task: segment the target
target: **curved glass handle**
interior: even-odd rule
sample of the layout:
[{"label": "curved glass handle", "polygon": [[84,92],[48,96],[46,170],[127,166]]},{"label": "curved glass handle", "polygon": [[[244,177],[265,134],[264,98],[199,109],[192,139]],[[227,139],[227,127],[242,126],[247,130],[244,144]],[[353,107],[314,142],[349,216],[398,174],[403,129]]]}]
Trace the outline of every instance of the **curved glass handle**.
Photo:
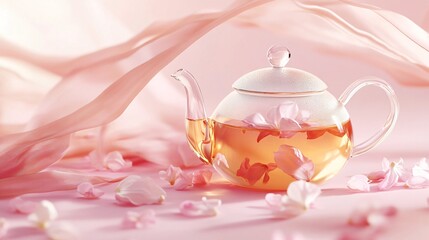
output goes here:
[{"label": "curved glass handle", "polygon": [[343,105],[347,104],[357,91],[366,86],[374,86],[379,87],[383,89],[390,101],[391,110],[387,119],[383,127],[374,135],[369,139],[353,147],[352,157],[354,157],[365,153],[376,146],[383,141],[392,130],[397,120],[399,112],[399,104],[396,95],[394,91],[389,84],[385,81],[377,78],[372,77],[358,80],[351,84],[343,93],[340,97],[339,100]]}]

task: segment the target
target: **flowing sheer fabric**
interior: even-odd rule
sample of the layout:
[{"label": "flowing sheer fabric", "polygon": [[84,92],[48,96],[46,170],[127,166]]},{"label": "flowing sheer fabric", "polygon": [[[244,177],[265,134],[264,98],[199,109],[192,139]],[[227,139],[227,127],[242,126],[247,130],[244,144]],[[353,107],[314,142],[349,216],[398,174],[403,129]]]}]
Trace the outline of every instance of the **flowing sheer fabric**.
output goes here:
[{"label": "flowing sheer fabric", "polygon": [[[347,55],[361,61],[373,64],[391,74],[392,78],[405,85],[429,86],[429,46],[428,33],[407,18],[399,14],[350,1],[279,1],[257,0],[253,1],[237,1],[229,7],[219,12],[195,14],[172,21],[154,23],[122,43],[109,46],[109,40],[102,43],[108,46],[89,53],[72,56],[51,56],[32,52],[0,35],[0,55],[9,62],[0,66],[0,98],[0,180],[0,192],[8,196],[31,192],[67,189],[78,184],[78,179],[67,174],[46,172],[48,167],[55,163],[63,168],[88,169],[92,166],[82,159],[94,148],[102,152],[118,150],[127,158],[135,160],[144,160],[166,165],[195,165],[197,160],[188,148],[185,137],[181,112],[167,109],[184,109],[184,92],[180,91],[160,71],[178,55],[213,28],[238,15],[233,21],[243,26],[261,27],[281,34],[306,40],[314,46],[338,55]],[[33,184],[34,180],[42,176],[47,183],[57,184],[45,187]],[[68,185],[59,185],[57,179],[66,179],[76,179]],[[115,180],[93,177],[97,179],[96,183]],[[89,8],[95,16],[98,8]],[[30,70],[32,74],[24,74]]]},{"label": "flowing sheer fabric", "polygon": [[375,66],[383,70],[400,83],[405,85],[420,86],[429,86],[429,34],[419,26],[407,18],[397,13],[385,10],[369,5],[365,5],[345,0],[341,1],[335,0],[322,1],[306,0],[296,0],[292,1],[276,1],[246,12],[238,18],[244,24],[265,28],[286,36],[302,39],[319,49],[337,55],[344,55]]},{"label": "flowing sheer fabric", "polygon": [[[266,0],[257,1],[240,1],[224,11],[204,14],[197,14],[175,21],[150,26],[141,33],[134,39],[118,46],[87,55],[66,64],[75,66],[55,72],[64,74],[63,78],[46,96],[29,124],[30,130],[18,133],[2,136],[0,140],[0,177],[5,178],[14,178],[14,181],[4,181],[0,184],[2,192],[8,189],[6,185],[12,182],[18,183],[24,181],[28,183],[27,189],[20,188],[21,193],[35,188],[27,179],[28,174],[33,174],[45,169],[62,158],[69,145],[70,134],[81,130],[104,125],[119,117],[130,103],[146,85],[161,69],[195,41],[217,25],[246,10],[267,2]],[[48,61],[39,67],[48,69],[57,67],[55,61]],[[81,89],[88,86],[87,81],[93,82],[90,89]],[[162,133],[153,131],[161,136],[156,138],[165,138]],[[126,62],[134,57],[140,60]],[[38,63],[29,57],[29,62]],[[22,53],[16,56],[27,56]],[[57,188],[64,188],[60,184]],[[177,148],[171,151],[177,152]],[[46,179],[51,176],[47,174]]]}]

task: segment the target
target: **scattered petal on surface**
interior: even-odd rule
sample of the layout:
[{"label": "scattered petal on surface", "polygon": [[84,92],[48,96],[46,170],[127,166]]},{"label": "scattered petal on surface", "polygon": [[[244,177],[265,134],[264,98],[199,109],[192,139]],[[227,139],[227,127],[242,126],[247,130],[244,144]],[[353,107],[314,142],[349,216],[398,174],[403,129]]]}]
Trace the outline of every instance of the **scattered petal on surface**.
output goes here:
[{"label": "scattered petal on surface", "polygon": [[221,205],[221,203],[222,203],[220,199],[208,199],[204,197],[203,196],[202,201],[188,201],[190,200],[185,201],[180,204],[180,213],[185,216],[190,217],[209,217],[216,216],[218,213],[218,209]]},{"label": "scattered petal on surface", "polygon": [[412,169],[412,176],[419,177],[423,178],[429,181],[429,165],[426,160],[426,158],[422,158],[417,164],[416,163]]},{"label": "scattered petal on surface", "polygon": [[174,189],[179,191],[187,189],[194,186],[204,186],[208,184],[211,179],[212,175],[212,171],[207,169],[203,169],[197,170],[193,172],[187,172],[183,171],[179,168],[171,166],[165,171],[160,171],[159,174],[162,179],[168,181],[172,185]]},{"label": "scattered petal on surface", "polygon": [[287,190],[287,194],[290,199],[295,202],[300,204],[303,208],[308,209],[312,206],[313,203],[321,193],[320,187],[315,184],[307,182],[300,180],[302,181],[296,181],[290,184]]},{"label": "scattered petal on surface", "polygon": [[91,151],[87,157],[93,165],[95,167],[100,170],[106,169],[112,171],[120,171],[120,170],[128,168],[132,166],[132,162],[124,159],[122,155],[119,151],[114,151],[109,153],[105,155],[100,153],[97,150]]},{"label": "scattered petal on surface", "polygon": [[406,186],[410,188],[424,188],[429,187],[429,165],[426,160],[426,158],[422,158],[419,162],[414,165],[411,171],[411,175],[406,179],[405,186]]},{"label": "scattered petal on surface", "polygon": [[406,181],[405,186],[409,187],[410,188],[422,188],[429,187],[429,180],[423,177],[413,176]]},{"label": "scattered petal on surface", "polygon": [[269,173],[271,171],[272,171],[277,168],[276,164],[272,163],[268,164],[256,163],[250,165],[250,160],[249,158],[245,158],[245,159],[241,164],[239,169],[237,170],[236,175],[237,176],[244,178],[250,185],[253,185],[263,177],[262,183],[266,183],[270,180]]},{"label": "scattered petal on surface", "polygon": [[112,171],[117,171],[128,168],[132,166],[132,162],[130,161],[124,160],[122,155],[120,152],[116,151],[115,151],[107,154],[104,159],[104,164],[106,168]]},{"label": "scattered petal on surface", "polygon": [[375,171],[370,173],[367,175],[368,179],[372,182],[370,183],[376,183],[381,181],[385,178],[386,174],[384,171]]},{"label": "scattered petal on surface", "polygon": [[388,190],[395,186],[404,186],[410,188],[424,188],[429,187],[429,165],[427,162],[426,158],[422,158],[419,162],[415,164],[411,170],[404,167],[404,161],[401,157],[398,162],[390,161],[386,158],[383,158],[382,163],[382,171],[373,171],[367,175],[367,184],[365,181],[365,177],[362,175],[357,175],[357,178],[350,179],[349,183],[352,183],[355,190],[366,191],[365,189],[369,189],[369,183],[377,183],[378,190]]},{"label": "scattered petal on surface", "polygon": [[207,169],[201,169],[193,172],[193,176],[192,181],[193,186],[203,186],[207,185],[210,181],[211,179],[213,174],[211,170]]},{"label": "scattered petal on surface", "polygon": [[35,211],[36,207],[37,207],[37,203],[33,201],[29,201],[25,200],[20,197],[17,197],[10,200],[9,204],[13,212],[21,213],[25,214],[29,214]]},{"label": "scattered petal on surface", "polygon": [[396,186],[399,181],[403,176],[405,172],[403,165],[403,161],[401,158],[399,162],[391,162],[384,158],[382,162],[383,171],[386,173],[385,177],[378,185],[379,190],[387,190],[393,187],[394,186]]},{"label": "scattered petal on surface", "polygon": [[84,182],[80,184],[79,184],[77,188],[77,192],[85,198],[88,199],[96,199],[102,196],[105,193],[101,190],[96,188],[89,182]]},{"label": "scattered petal on surface", "polygon": [[80,239],[76,229],[70,224],[62,222],[58,222],[60,223],[54,223],[46,229],[46,233],[50,240],[76,240]]},{"label": "scattered petal on surface", "polygon": [[159,175],[161,179],[166,181],[172,186],[174,186],[175,182],[182,172],[181,168],[179,167],[175,167],[172,165],[170,165],[167,169],[166,171],[161,171],[160,170]]},{"label": "scattered petal on surface", "polygon": [[134,175],[130,175],[119,183],[115,190],[115,197],[118,202],[122,204],[140,205],[151,204],[159,204],[163,202],[166,196],[166,192],[149,177],[142,177]]},{"label": "scattered petal on surface", "polygon": [[321,189],[316,185],[302,180],[291,183],[288,188],[287,195],[283,195],[270,193],[266,195],[265,199],[268,205],[272,211],[274,216],[279,217],[289,217],[298,215],[302,213],[311,208],[313,204],[317,197],[321,194]]},{"label": "scattered petal on surface", "polygon": [[36,207],[35,211],[28,216],[28,219],[35,224],[38,228],[45,229],[49,226],[50,223],[58,217],[58,213],[53,203],[47,200],[42,200]]},{"label": "scattered petal on surface", "polygon": [[139,229],[143,228],[147,228],[147,227],[156,223],[156,215],[154,211],[150,209],[141,212],[137,212],[131,211],[127,212],[126,216],[123,218],[122,225],[125,228]]},{"label": "scattered petal on surface", "polygon": [[301,151],[297,148],[287,145],[281,145],[278,150],[278,151],[274,153],[274,159],[277,165],[282,171],[298,180],[310,181],[314,173],[314,163],[303,155]]},{"label": "scattered petal on surface", "polygon": [[0,239],[1,239],[6,236],[9,228],[9,225],[6,219],[2,218],[0,218]]},{"label": "scattered petal on surface", "polygon": [[351,177],[347,183],[347,187],[350,189],[365,192],[369,192],[370,190],[370,186],[368,177],[364,175],[355,175]]},{"label": "scattered petal on surface", "polygon": [[349,219],[349,224],[353,226],[363,227],[370,226],[380,226],[386,224],[390,218],[394,217],[397,213],[397,208],[390,206],[378,208],[375,208],[371,206],[366,206],[368,207],[359,208],[353,211]]},{"label": "scattered petal on surface", "polygon": [[181,172],[174,185],[174,189],[179,191],[187,189],[187,188],[192,187],[193,175],[192,173]]}]

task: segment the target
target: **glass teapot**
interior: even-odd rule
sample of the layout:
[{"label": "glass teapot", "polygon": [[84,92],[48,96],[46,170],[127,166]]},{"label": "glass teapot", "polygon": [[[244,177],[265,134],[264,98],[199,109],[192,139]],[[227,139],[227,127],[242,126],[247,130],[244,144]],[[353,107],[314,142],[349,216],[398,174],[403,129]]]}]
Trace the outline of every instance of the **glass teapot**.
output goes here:
[{"label": "glass teapot", "polygon": [[[250,188],[273,190],[285,190],[292,181],[300,180],[321,183],[333,177],[343,166],[349,157],[361,155],[379,144],[391,131],[397,119],[399,107],[394,91],[385,81],[376,79],[363,79],[352,83],[338,99],[328,92],[326,84],[316,76],[302,70],[286,67],[291,55],[288,49],[282,46],[274,46],[268,50],[268,59],[272,67],[264,68],[245,74],[233,84],[234,90],[222,100],[210,118],[206,117],[201,91],[194,77],[185,70],[181,69],[171,76],[184,85],[187,96],[187,117],[186,122],[187,138],[191,147],[201,160],[212,165],[223,177],[235,184]],[[353,140],[353,130],[349,115],[344,106],[356,92],[366,86],[377,86],[384,90],[390,101],[391,111],[385,124],[373,137],[363,143],[354,145]]]}]

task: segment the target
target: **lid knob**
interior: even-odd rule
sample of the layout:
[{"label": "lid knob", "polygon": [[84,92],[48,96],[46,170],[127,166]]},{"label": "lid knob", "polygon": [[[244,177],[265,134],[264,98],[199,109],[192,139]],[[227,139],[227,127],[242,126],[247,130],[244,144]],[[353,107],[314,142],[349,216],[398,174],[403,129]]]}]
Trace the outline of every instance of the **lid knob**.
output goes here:
[{"label": "lid knob", "polygon": [[289,49],[284,46],[278,45],[274,45],[276,46],[273,46],[268,50],[267,55],[269,61],[273,68],[282,68],[286,66],[290,59],[291,55]]}]

